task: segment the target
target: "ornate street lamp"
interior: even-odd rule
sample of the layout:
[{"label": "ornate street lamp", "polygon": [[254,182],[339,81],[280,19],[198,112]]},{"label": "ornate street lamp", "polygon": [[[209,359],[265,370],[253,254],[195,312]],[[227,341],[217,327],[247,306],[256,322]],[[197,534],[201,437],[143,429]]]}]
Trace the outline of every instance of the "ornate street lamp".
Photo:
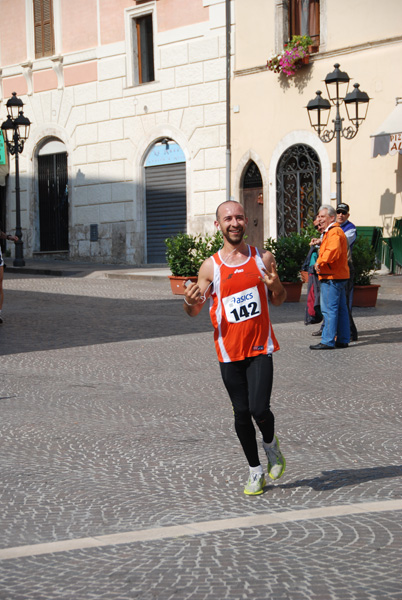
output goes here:
[{"label": "ornate street lamp", "polygon": [[17,97],[16,92],[12,92],[12,97],[6,103],[8,113],[6,121],[3,122],[1,126],[4,135],[8,150],[11,155],[15,155],[15,181],[16,203],[16,235],[19,241],[15,243],[15,253],[14,266],[20,267],[25,265],[23,253],[23,248],[21,224],[20,203],[19,163],[19,155],[23,150],[25,141],[28,139],[29,134],[30,122],[28,118],[24,117],[22,109],[23,103],[21,99]]},{"label": "ornate street lamp", "polygon": [[[308,102],[307,109],[311,126],[316,130],[321,140],[325,143],[332,141],[336,136],[336,186],[337,204],[342,203],[341,190],[341,136],[347,139],[353,139],[357,134],[360,126],[366,118],[370,97],[359,89],[359,84],[354,84],[354,90],[348,94],[348,88],[350,79],[347,73],[339,70],[340,64],[334,64],[335,70],[326,76],[325,81],[328,96],[330,101],[321,97],[322,92],[318,90],[316,98]],[[339,107],[344,101],[348,118],[352,125],[343,128]],[[331,102],[336,108],[336,115],[333,121],[334,125],[333,129],[326,129],[331,109]]]}]

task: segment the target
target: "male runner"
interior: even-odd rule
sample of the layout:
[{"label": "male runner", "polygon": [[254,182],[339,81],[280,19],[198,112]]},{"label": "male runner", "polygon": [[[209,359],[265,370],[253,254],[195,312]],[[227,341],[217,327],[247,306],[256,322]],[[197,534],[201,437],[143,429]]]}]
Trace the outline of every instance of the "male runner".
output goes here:
[{"label": "male runner", "polygon": [[214,330],[214,337],[223,381],[228,392],[233,406],[235,421],[235,429],[248,462],[250,473],[244,492],[247,496],[261,494],[266,483],[263,469],[260,463],[253,419],[263,435],[263,445],[268,461],[268,473],[272,480],[278,479],[284,473],[286,462],[280,450],[278,439],[274,434],[274,416],[270,409],[270,397],[272,388],[273,368],[272,353],[279,349],[269,318],[268,296],[274,305],[282,305],[287,295],[279,279],[273,255],[265,250],[261,251],[246,244],[243,238],[246,230],[247,220],[243,206],[239,202],[227,201],[219,205],[216,214],[215,226],[223,232],[224,244],[220,251],[204,261],[200,269],[197,282],[188,284],[184,297],[184,308],[188,315],[195,316],[201,311],[207,297],[210,297],[210,314]]}]

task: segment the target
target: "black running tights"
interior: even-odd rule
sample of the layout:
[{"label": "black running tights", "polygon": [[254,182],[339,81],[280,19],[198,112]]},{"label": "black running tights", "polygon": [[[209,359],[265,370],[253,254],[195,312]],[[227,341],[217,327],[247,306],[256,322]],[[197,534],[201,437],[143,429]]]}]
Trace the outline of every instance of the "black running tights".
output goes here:
[{"label": "black running tights", "polygon": [[235,429],[249,464],[252,468],[260,464],[256,436],[256,432],[252,421],[252,417],[263,435],[264,442],[269,443],[274,439],[274,416],[270,409],[270,400],[273,378],[273,364],[272,355],[260,355],[240,361],[220,364],[222,378],[231,400],[233,408],[235,421]]}]

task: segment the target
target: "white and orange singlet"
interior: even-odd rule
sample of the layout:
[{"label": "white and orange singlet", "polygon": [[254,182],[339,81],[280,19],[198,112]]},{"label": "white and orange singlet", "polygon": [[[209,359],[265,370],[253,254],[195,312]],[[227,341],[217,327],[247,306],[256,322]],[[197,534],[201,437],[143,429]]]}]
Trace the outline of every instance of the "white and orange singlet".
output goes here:
[{"label": "white and orange singlet", "polygon": [[268,291],[265,284],[258,278],[264,275],[263,271],[265,267],[257,248],[249,246],[249,256],[242,264],[230,265],[221,260],[220,251],[212,256],[214,263],[214,275],[212,291],[210,299],[210,315],[214,330],[214,337],[217,354],[220,362],[231,362],[238,361],[261,354],[270,354],[280,349],[275,337],[269,317],[268,298]]}]

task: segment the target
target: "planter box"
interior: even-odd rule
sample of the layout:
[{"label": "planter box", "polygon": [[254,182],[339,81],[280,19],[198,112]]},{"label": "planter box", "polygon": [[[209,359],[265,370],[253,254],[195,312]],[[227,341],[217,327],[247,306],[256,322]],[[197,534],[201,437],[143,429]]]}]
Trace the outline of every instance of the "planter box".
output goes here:
[{"label": "planter box", "polygon": [[353,301],[352,306],[357,307],[375,307],[376,305],[378,290],[381,286],[377,284],[370,284],[372,285],[363,286],[355,285],[353,293]]},{"label": "planter box", "polygon": [[170,281],[172,293],[176,295],[184,295],[185,291],[186,287],[185,289],[184,283],[188,281],[189,280],[193,282],[197,282],[197,276],[185,276],[187,277],[179,276],[168,276]]},{"label": "planter box", "polygon": [[302,281],[298,282],[281,282],[284,287],[287,293],[287,297],[285,302],[298,302],[300,301],[301,293],[303,282]]}]

